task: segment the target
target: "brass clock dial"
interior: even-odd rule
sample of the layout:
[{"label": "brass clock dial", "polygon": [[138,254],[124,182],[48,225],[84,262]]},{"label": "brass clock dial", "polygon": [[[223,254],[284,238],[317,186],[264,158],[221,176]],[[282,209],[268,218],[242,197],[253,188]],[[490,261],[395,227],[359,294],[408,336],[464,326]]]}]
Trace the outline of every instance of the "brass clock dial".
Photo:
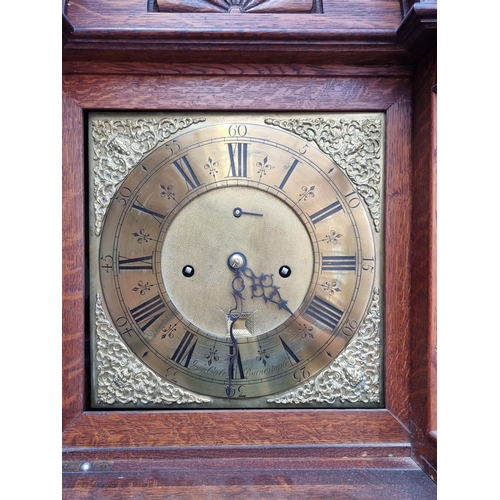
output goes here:
[{"label": "brass clock dial", "polygon": [[[120,400],[127,377],[136,377],[132,368],[119,373],[108,369],[101,359],[114,349],[99,343],[99,319],[93,332],[93,404],[98,407],[178,403],[214,407],[270,407],[272,397],[303,385],[328,368],[358,333],[373,302],[374,290],[378,290],[382,261],[380,233],[372,215],[381,207],[369,206],[369,198],[360,191],[359,179],[367,173],[350,174],[341,161],[321,150],[301,129],[286,130],[294,117],[247,114],[159,115],[125,120],[101,113],[90,117],[91,129],[107,129],[107,157],[99,159],[97,133],[91,142],[93,191],[91,207],[91,298],[95,299],[94,312],[121,343],[122,360],[130,359],[151,372],[165,386],[187,396],[184,401],[146,396]],[[108,403],[98,396],[104,387],[116,386],[116,399]]]}]

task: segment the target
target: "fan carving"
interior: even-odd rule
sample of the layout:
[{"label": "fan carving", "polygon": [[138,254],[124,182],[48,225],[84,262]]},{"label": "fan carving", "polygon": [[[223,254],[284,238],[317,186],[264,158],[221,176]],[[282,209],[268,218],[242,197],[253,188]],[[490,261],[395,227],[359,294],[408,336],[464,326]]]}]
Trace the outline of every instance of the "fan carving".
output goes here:
[{"label": "fan carving", "polygon": [[149,0],[148,5],[148,11],[178,13],[207,13],[211,12],[218,13],[232,12],[248,13],[323,13],[322,0]]}]

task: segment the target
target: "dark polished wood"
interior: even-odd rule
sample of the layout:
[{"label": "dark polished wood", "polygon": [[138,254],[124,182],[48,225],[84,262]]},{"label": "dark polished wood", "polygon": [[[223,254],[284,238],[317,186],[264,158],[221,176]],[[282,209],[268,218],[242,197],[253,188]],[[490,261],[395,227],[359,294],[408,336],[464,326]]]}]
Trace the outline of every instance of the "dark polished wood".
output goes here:
[{"label": "dark polished wood", "polygon": [[64,47],[73,33],[74,32],[74,28],[73,26],[63,11],[62,18],[62,46]]},{"label": "dark polished wood", "polygon": [[285,14],[308,13],[322,13],[321,2],[318,3],[314,0],[242,0],[239,4],[217,0],[155,0],[148,3],[148,11],[165,12],[191,12],[195,13],[214,12],[251,13],[280,13]]},{"label": "dark polished wood", "polygon": [[[418,144],[431,120],[425,89],[431,79],[432,54],[425,63],[404,47],[396,32],[403,18],[398,0],[358,0],[348,3],[323,0],[325,14],[259,14],[246,21],[251,14],[190,14],[146,13],[146,1],[100,2],[96,0],[76,0],[67,6],[66,42],[63,48],[63,294],[63,498],[123,498],[129,496],[153,498],[308,498],[435,499],[435,484],[421,468],[435,479],[435,442],[429,418],[429,336],[421,340],[419,331],[429,332],[434,304],[430,297],[434,284],[423,270],[434,249],[425,250],[414,237],[430,237],[433,192],[421,193],[430,188],[431,169],[427,143]],[[85,359],[85,111],[93,109],[244,110],[370,110],[386,112],[386,229],[384,369],[385,373],[385,410],[142,411],[92,411],[88,405]],[[425,308],[425,316],[418,319],[417,308]]]},{"label": "dark polished wood", "polygon": [[398,0],[353,0],[349,3],[323,0],[324,14],[287,14],[173,13],[147,13],[145,0],[123,0],[119,2],[104,2],[97,0],[76,0],[67,6],[67,15],[75,29],[63,52],[63,64],[67,61],[89,62],[89,60],[154,63],[196,63],[217,62],[229,65],[246,63],[294,65],[299,61],[303,64],[346,64],[352,67],[380,65],[384,66],[411,65],[409,54],[400,43],[396,31],[401,21],[401,12]]},{"label": "dark polished wood", "polygon": [[428,474],[436,480],[437,474],[436,391],[435,367],[437,354],[436,329],[436,228],[437,221],[436,194],[437,155],[435,139],[436,135],[435,106],[436,95],[434,91],[437,81],[436,55],[435,50],[419,61],[414,84],[413,153],[413,185],[422,187],[413,203],[413,220],[412,239],[419,242],[413,250],[412,269],[412,302],[411,317],[413,334],[411,346],[413,370],[411,375],[412,392],[412,427],[413,453],[415,458]]},{"label": "dark polished wood", "polygon": [[423,55],[437,45],[437,2],[428,2],[416,1],[406,14],[397,31],[398,35],[407,49],[415,55],[419,56]]}]

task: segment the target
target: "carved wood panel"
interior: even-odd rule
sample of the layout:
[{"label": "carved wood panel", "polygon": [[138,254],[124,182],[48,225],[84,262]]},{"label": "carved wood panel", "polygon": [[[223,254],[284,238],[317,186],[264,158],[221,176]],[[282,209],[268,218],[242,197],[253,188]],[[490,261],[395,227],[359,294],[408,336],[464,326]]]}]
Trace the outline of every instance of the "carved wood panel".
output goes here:
[{"label": "carved wood panel", "polygon": [[180,13],[184,12],[201,13],[210,12],[221,13],[225,12],[250,13],[286,13],[290,14],[299,13],[323,13],[322,0],[148,0],[148,12],[173,12]]}]

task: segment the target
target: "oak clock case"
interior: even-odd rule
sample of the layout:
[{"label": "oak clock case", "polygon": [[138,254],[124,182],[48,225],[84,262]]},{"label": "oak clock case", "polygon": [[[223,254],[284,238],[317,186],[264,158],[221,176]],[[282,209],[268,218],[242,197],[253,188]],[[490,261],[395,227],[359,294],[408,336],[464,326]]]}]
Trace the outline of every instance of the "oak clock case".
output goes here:
[{"label": "oak clock case", "polygon": [[383,174],[384,116],[380,113],[213,113],[89,112],[89,266],[92,408],[117,409],[367,407],[383,407],[381,293],[383,257]]}]

